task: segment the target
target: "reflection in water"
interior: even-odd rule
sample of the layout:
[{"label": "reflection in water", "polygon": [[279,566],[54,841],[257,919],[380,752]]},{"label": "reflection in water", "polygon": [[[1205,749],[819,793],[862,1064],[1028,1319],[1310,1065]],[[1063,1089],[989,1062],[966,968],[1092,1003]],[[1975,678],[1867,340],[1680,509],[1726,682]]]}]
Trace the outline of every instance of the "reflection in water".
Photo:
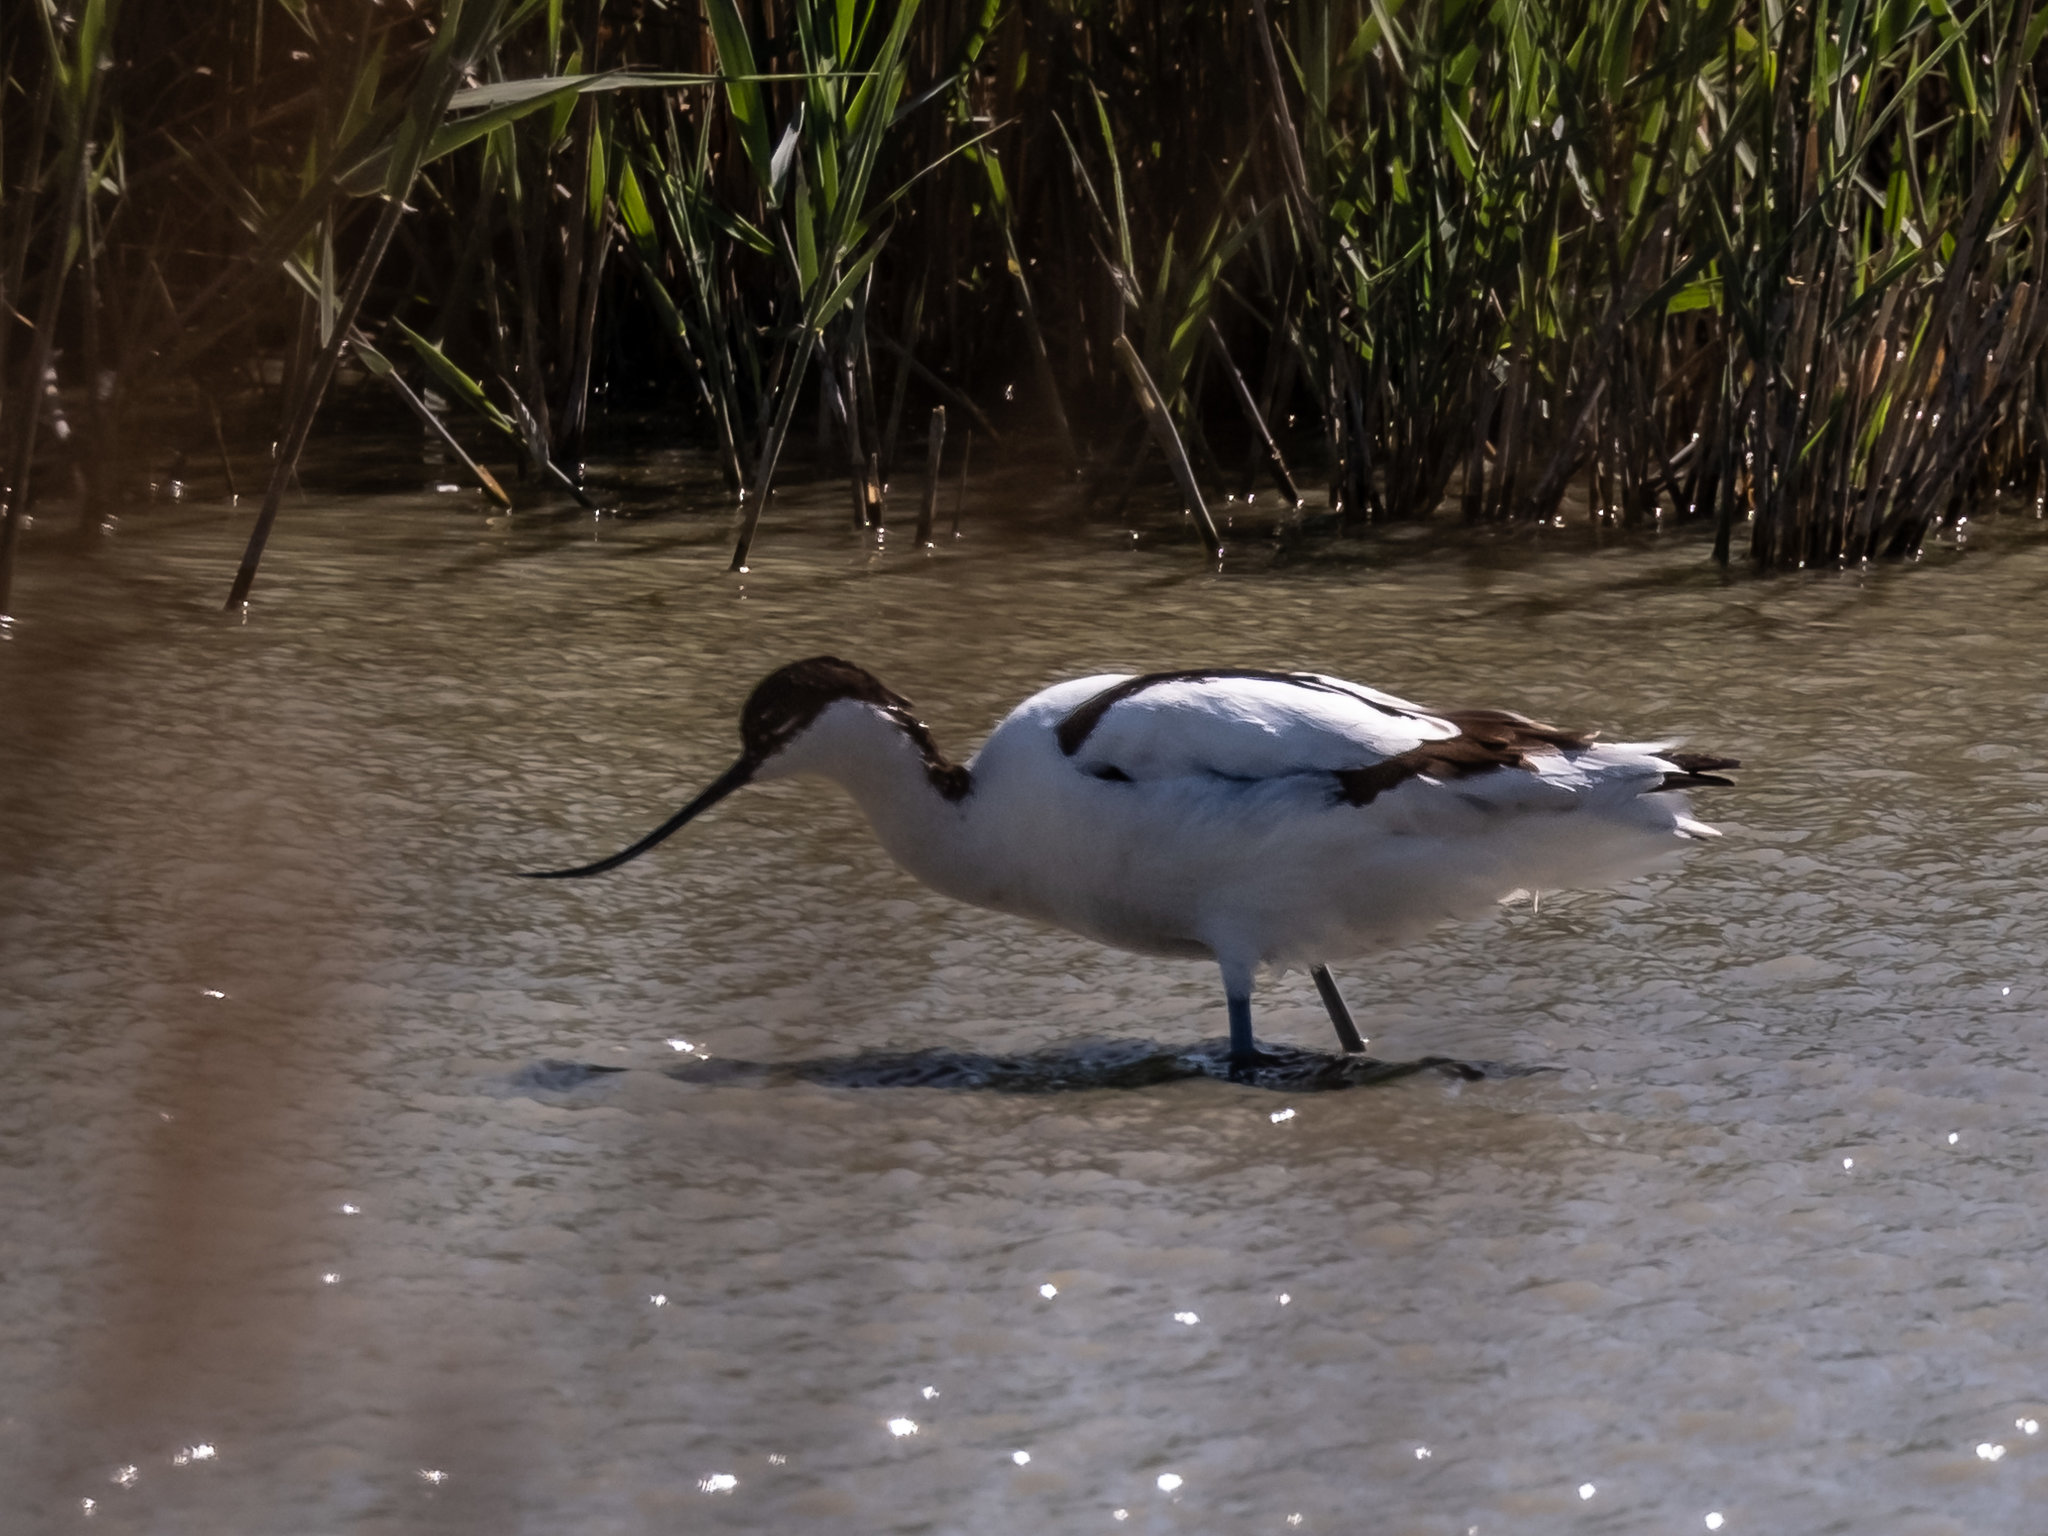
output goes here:
[{"label": "reflection in water", "polygon": [[[1116,549],[1061,504],[918,558],[845,543],[835,499],[795,496],[742,592],[723,571],[726,508],[602,520],[474,519],[443,497],[308,501],[280,531],[264,600],[239,624],[210,611],[238,540],[232,519],[190,502],[129,519],[88,558],[32,542],[19,629],[0,653],[0,1200],[0,1473],[10,1528],[102,1531],[818,1532],[1359,1529],[1389,1536],[1707,1529],[2025,1530],[2048,1495],[2041,1047],[2048,947],[2048,650],[2048,545],[2016,541],[1964,561],[1772,584],[1720,580],[1691,548],[1545,552],[1402,533],[1274,568],[1246,544],[1219,575],[1173,549]],[[1321,1055],[1329,1027],[1306,977],[1263,988],[1261,1031],[1297,1043],[1263,1091],[1223,1080],[1211,967],[1132,959],[928,896],[887,863],[848,804],[792,784],[731,804],[602,886],[542,894],[509,876],[549,848],[602,845],[731,754],[735,705],[769,665],[826,650],[874,665],[961,754],[1011,701],[1062,675],[1174,665],[1310,666],[1445,703],[1509,701],[1572,725],[1651,719],[1758,763],[1683,879],[1514,907],[1342,977],[1378,1061]]]},{"label": "reflection in water", "polygon": [[[1025,1094],[1152,1088],[1178,1081],[1210,1079],[1277,1091],[1316,1091],[1385,1084],[1426,1072],[1463,1082],[1557,1071],[1555,1067],[1511,1067],[1431,1056],[1401,1063],[1332,1054],[1288,1046],[1265,1047],[1271,1059],[1249,1073],[1233,1078],[1226,1038],[1178,1048],[1147,1040],[1089,1041],[1013,1055],[934,1048],[767,1063],[721,1058],[668,1069],[668,1076],[694,1084],[805,1082],[840,1088],[949,1088]],[[563,1088],[581,1085],[573,1063],[545,1062],[515,1079],[535,1086]],[[1276,1123],[1293,1117],[1290,1109],[1269,1116]]]},{"label": "reflection in water", "polygon": [[537,1090],[549,1093],[567,1093],[627,1070],[623,1067],[591,1064],[551,1058],[547,1058],[521,1067],[509,1076],[509,1086],[516,1090]]}]

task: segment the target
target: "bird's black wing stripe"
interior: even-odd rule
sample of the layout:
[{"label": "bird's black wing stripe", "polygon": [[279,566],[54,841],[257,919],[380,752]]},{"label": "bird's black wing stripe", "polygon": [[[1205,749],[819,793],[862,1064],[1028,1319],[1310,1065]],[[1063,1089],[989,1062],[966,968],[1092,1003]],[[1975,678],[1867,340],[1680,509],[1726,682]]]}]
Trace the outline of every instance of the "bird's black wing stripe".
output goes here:
[{"label": "bird's black wing stripe", "polygon": [[1412,777],[1452,780],[1501,769],[1531,769],[1531,754],[1579,750],[1590,747],[1594,734],[1549,725],[1509,711],[1483,708],[1460,708],[1441,711],[1438,717],[1458,727],[1458,736],[1424,743],[1371,765],[1336,772],[1341,803],[1362,807]]},{"label": "bird's black wing stripe", "polygon": [[1657,786],[1645,793],[1658,793],[1675,790],[1710,787],[1732,787],[1735,781],[1717,774],[1681,772],[1665,774]]},{"label": "bird's black wing stripe", "polygon": [[1056,727],[1056,737],[1063,753],[1071,757],[1078,751],[1112,707],[1157,685],[1184,682],[1205,682],[1241,679],[1276,682],[1349,697],[1394,718],[1424,718],[1412,712],[1392,707],[1351,688],[1311,674],[1259,670],[1212,668],[1146,674],[1111,685],[1072,710]]},{"label": "bird's black wing stripe", "polygon": [[1661,783],[1651,793],[1682,789],[1710,787],[1731,787],[1735,781],[1722,776],[1722,771],[1738,769],[1742,766],[1740,759],[1707,753],[1666,751],[1657,755],[1676,766],[1679,772],[1665,774]]}]

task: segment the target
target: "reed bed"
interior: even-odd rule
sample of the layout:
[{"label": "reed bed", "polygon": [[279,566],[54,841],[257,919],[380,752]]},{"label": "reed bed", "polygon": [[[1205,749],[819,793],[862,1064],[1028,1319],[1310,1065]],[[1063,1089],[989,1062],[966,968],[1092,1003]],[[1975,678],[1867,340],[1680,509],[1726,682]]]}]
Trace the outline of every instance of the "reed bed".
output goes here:
[{"label": "reed bed", "polygon": [[335,378],[456,422],[483,482],[495,453],[532,485],[580,496],[588,434],[612,401],[660,406],[677,437],[712,451],[742,509],[733,565],[744,566],[799,419],[810,423],[807,472],[845,474],[851,522],[878,528],[910,423],[943,406],[991,451],[1022,418],[1094,495],[1148,476],[1201,496],[1321,485],[1342,528],[1447,515],[1485,523],[1555,521],[1569,500],[1618,525],[1709,524],[1717,558],[1772,569],[1911,555],[1935,527],[1997,492],[2048,493],[2048,313],[2037,295],[2048,210],[2042,143],[2048,7],[2016,0],[1920,5],[1897,0],[1203,0],[1158,4],[1040,0],[24,0],[0,26],[0,464],[6,474],[0,613],[30,498],[68,473],[87,520],[122,492],[137,405],[177,401],[209,442],[223,411],[274,449],[262,512],[231,601],[244,600],[281,493]]}]

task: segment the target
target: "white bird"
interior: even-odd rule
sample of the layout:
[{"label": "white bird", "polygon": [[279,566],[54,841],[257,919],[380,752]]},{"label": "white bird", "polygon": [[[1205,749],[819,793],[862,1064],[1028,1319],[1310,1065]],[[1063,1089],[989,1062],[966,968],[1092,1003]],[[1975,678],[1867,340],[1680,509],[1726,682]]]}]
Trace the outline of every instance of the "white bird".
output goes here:
[{"label": "white bird", "polygon": [[755,688],[742,711],[740,760],[654,832],[610,858],[534,878],[594,876],[636,857],[745,784],[818,774],[848,789],[895,862],[934,890],[976,905],[1048,923],[1139,954],[1216,960],[1227,996],[1232,1074],[1243,1075],[1267,1059],[1254,1042],[1250,1002],[1257,968],[1308,966],[1346,1051],[1364,1048],[1326,965],[1405,943],[1443,921],[1475,916],[1518,891],[1609,885],[1659,865],[1686,840],[1719,835],[1690,816],[1684,789],[1731,783],[1715,771],[1740,766],[1733,758],[1668,750],[1671,744],[1596,745],[1590,737],[1496,709],[1429,710],[1368,687],[1316,674],[1229,670],[1093,676],[1055,684],[1017,706],[965,765],[947,761],[908,704],[858,665],[818,656],[777,669]]}]

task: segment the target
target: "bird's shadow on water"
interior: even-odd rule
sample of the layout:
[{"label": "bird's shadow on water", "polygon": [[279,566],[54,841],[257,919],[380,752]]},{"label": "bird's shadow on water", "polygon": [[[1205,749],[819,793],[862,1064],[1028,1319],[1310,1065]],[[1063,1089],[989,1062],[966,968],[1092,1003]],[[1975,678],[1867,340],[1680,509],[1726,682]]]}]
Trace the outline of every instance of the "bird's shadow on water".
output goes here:
[{"label": "bird's shadow on water", "polygon": [[1147,1088],[1178,1081],[1212,1079],[1283,1092],[1324,1091],[1377,1085],[1427,1073],[1459,1081],[1518,1077],[1561,1070],[1550,1066],[1526,1067],[1434,1057],[1399,1062],[1268,1045],[1264,1064],[1237,1078],[1231,1075],[1227,1039],[1172,1047],[1152,1040],[1085,1041],[1027,1053],[1001,1054],[941,1048],[894,1052],[875,1051],[772,1063],[716,1058],[664,1068],[668,1076],[692,1084],[772,1084],[802,1082],[853,1089],[929,1088],[1023,1094]]}]

